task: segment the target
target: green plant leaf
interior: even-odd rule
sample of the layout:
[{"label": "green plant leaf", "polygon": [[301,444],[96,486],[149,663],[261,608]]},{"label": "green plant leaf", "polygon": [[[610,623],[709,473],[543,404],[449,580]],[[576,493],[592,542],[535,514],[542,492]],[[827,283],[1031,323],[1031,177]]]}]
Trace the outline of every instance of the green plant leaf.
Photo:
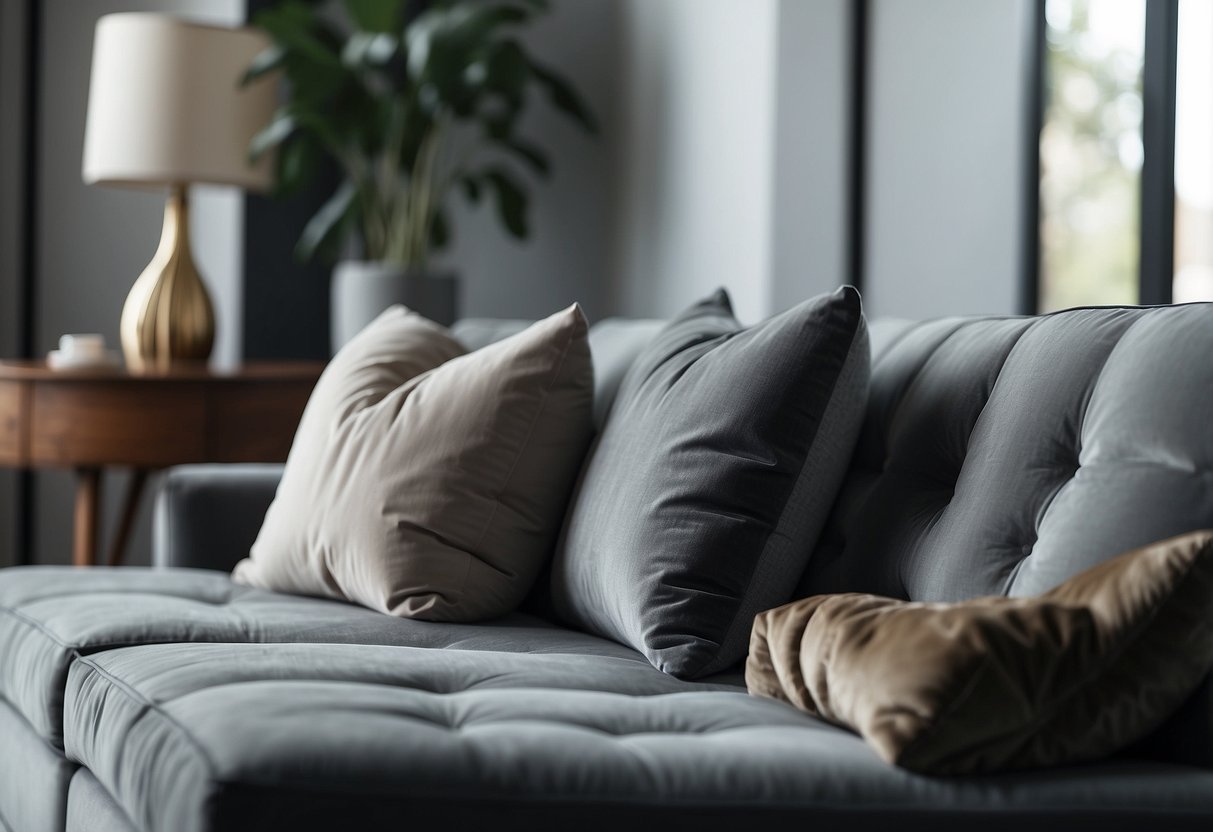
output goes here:
[{"label": "green plant leaf", "polygon": [[416,80],[426,78],[442,87],[461,82],[464,69],[473,62],[475,50],[484,46],[495,30],[504,25],[522,23],[534,14],[529,8],[511,3],[493,3],[471,4],[464,3],[436,7],[422,14],[408,28],[406,35],[409,74]]},{"label": "green plant leaf", "polygon": [[529,226],[527,214],[528,196],[524,187],[502,168],[491,168],[483,173],[483,180],[495,193],[499,219],[511,235],[520,240],[526,240],[529,235]]},{"label": "green plant leaf", "polygon": [[429,246],[432,252],[439,251],[447,246],[451,238],[450,225],[444,211],[439,209],[433,215],[429,232]]},{"label": "green plant leaf", "polygon": [[479,178],[474,175],[464,175],[458,182],[467,200],[474,205],[479,204],[481,197],[481,184]]},{"label": "green plant leaf", "polygon": [[358,27],[365,32],[378,32],[383,33],[399,31],[402,24],[404,3],[393,0],[345,0],[344,5],[350,17]]},{"label": "green plant leaf", "polygon": [[314,177],[321,164],[322,152],[314,139],[297,131],[290,139],[283,142],[279,147],[276,162],[277,170],[275,194],[279,196],[289,196],[303,189]]},{"label": "green plant leaf", "polygon": [[246,86],[257,79],[282,68],[286,57],[286,50],[276,45],[272,45],[257,55],[242,77],[240,86]]},{"label": "green plant leaf", "polygon": [[266,152],[277,146],[295,132],[298,127],[298,122],[288,109],[280,109],[269,124],[256,133],[250,142],[249,153],[250,161],[255,162]]},{"label": "green plant leaf", "polygon": [[485,72],[484,87],[500,95],[510,103],[512,109],[517,109],[521,107],[526,85],[531,79],[530,65],[525,52],[518,42],[510,38],[496,43],[492,48],[485,61]]},{"label": "green plant leaf", "polygon": [[279,5],[262,10],[256,17],[255,23],[266,31],[281,48],[299,57],[321,64],[340,67],[339,51],[321,35],[323,31],[321,18],[305,5],[297,0],[287,0]]},{"label": "green plant leaf", "polygon": [[484,104],[479,114],[486,136],[494,141],[508,141],[512,136],[515,124],[520,113],[519,109],[511,109],[508,103],[496,98],[489,98]]},{"label": "green plant leaf", "polygon": [[397,53],[400,45],[399,39],[392,34],[359,32],[351,35],[342,51],[342,61],[347,67],[356,68],[367,66],[381,67],[387,65]]},{"label": "green plant leaf", "polygon": [[545,177],[550,173],[550,162],[546,153],[533,144],[519,138],[500,140],[501,145],[527,164],[537,175]]},{"label": "green plant leaf", "polygon": [[321,207],[304,228],[296,249],[297,256],[304,260],[310,259],[323,249],[332,249],[337,244],[346,224],[350,220],[356,205],[356,188],[347,179]]},{"label": "green plant leaf", "polygon": [[541,85],[545,87],[550,100],[555,107],[578,122],[591,134],[598,133],[596,119],[571,85],[552,71],[532,61],[530,67],[532,74]]},{"label": "green plant leaf", "polygon": [[[276,147],[280,192],[290,192],[307,182],[324,154],[336,159],[348,179],[311,221],[297,248],[304,257],[336,250],[346,233],[361,233],[369,244],[384,249],[384,211],[394,189],[406,188],[428,137],[439,126],[474,140],[456,162],[455,184],[473,204],[487,191],[506,233],[523,240],[529,235],[527,173],[543,176],[550,172],[550,159],[542,147],[516,136],[517,122],[528,104],[531,85],[557,109],[590,131],[597,129],[593,115],[571,85],[551,69],[534,63],[512,28],[548,10],[548,0],[340,0],[335,15],[332,0],[280,0],[256,16],[275,44],[245,74],[251,79],[280,68],[288,103],[255,139],[251,152],[260,155]],[[434,215],[425,240],[439,247],[451,233],[450,217]],[[485,170],[468,168],[473,150],[513,157]],[[406,25],[407,13],[416,4],[426,10]],[[451,149],[443,138],[440,154],[449,160]],[[413,239],[409,245],[424,248],[424,239]]]}]

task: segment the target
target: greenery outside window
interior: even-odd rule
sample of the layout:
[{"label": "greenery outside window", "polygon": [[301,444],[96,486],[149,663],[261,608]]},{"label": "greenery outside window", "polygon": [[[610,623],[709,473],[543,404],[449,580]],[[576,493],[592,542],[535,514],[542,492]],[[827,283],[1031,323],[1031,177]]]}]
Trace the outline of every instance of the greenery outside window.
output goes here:
[{"label": "greenery outside window", "polygon": [[1143,159],[1142,126],[1143,103],[1142,86],[1145,38],[1145,0],[1049,0],[1045,3],[1044,116],[1040,138],[1040,312],[1085,305],[1137,303],[1138,299],[1140,194]]}]

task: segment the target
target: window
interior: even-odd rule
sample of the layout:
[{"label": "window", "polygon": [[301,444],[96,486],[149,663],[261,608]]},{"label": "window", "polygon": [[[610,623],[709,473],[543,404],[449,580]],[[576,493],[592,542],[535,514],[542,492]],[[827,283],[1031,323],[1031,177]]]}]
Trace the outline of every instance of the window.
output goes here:
[{"label": "window", "polygon": [[1138,301],[1140,190],[1143,159],[1142,130],[1142,82],[1145,36],[1145,0],[1046,0],[1045,11],[1044,117],[1040,138],[1040,311],[1095,304],[1132,304]]},{"label": "window", "polygon": [[1038,259],[1029,255],[1025,296],[1042,311],[1086,305],[1181,302],[1213,299],[1213,87],[1213,0],[1037,0],[1036,54],[1030,65],[1039,68],[1038,145],[1039,181],[1031,183],[1040,198],[1029,200],[1029,210],[1040,212],[1030,224],[1029,253],[1039,243]]}]

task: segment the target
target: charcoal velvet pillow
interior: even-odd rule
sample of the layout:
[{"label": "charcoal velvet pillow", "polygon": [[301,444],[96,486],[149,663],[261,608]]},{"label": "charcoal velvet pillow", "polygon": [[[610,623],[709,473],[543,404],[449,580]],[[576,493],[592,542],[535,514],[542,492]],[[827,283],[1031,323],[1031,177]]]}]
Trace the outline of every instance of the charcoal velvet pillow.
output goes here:
[{"label": "charcoal velvet pillow", "polygon": [[745,679],[752,694],[784,700],[810,713],[859,732],[887,762],[928,775],[974,774],[1097,760],[1147,735],[1182,704],[1213,666],[1213,531],[1194,533],[1135,550],[1087,570],[1041,596],[1026,598],[991,597],[950,604],[914,603],[857,593],[815,596],[763,613],[755,621]]},{"label": "charcoal velvet pillow", "polygon": [[731,666],[743,659],[754,614],[789,598],[820,531],[854,447],[866,401],[870,350],[858,292],[846,286],[747,329],[740,328],[723,289],[675,318],[645,348],[629,370],[581,476],[553,567],[552,594],[557,613],[569,622],[636,648],[664,672],[685,678],[703,676]]},{"label": "charcoal velvet pillow", "polygon": [[519,604],[552,551],[572,486],[592,433],[593,377],[585,318],[575,305],[510,337],[467,355],[442,327],[399,309],[390,310],[342,348],[322,375],[305,410],[278,491],[249,557],[236,566],[234,580],[271,590],[342,598],[393,615],[433,620],[473,621],[502,615]]}]

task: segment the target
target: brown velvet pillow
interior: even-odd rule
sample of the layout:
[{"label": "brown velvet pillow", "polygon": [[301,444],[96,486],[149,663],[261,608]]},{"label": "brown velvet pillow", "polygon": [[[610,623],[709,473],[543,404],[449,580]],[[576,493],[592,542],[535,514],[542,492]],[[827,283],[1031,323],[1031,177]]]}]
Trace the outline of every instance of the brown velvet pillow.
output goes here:
[{"label": "brown velvet pillow", "polygon": [[400,308],[388,311],[342,348],[318,382],[301,421],[278,491],[249,557],[236,565],[235,581],[278,591],[342,598],[392,615],[432,620],[469,621],[501,616],[521,602],[552,549],[574,480],[591,436],[593,377],[586,322],[578,306],[572,306],[511,337],[466,355],[442,328]]},{"label": "brown velvet pillow", "polygon": [[1087,761],[1103,757],[1145,736],[1184,702],[1213,665],[1213,532],[1203,530],[1132,551],[1079,574],[1044,595],[1031,598],[992,597],[951,604],[912,603],[864,594],[817,595],[758,615],[753,628],[745,679],[751,693],[786,701],[810,713],[859,732],[887,762],[925,774],[982,773]]}]

